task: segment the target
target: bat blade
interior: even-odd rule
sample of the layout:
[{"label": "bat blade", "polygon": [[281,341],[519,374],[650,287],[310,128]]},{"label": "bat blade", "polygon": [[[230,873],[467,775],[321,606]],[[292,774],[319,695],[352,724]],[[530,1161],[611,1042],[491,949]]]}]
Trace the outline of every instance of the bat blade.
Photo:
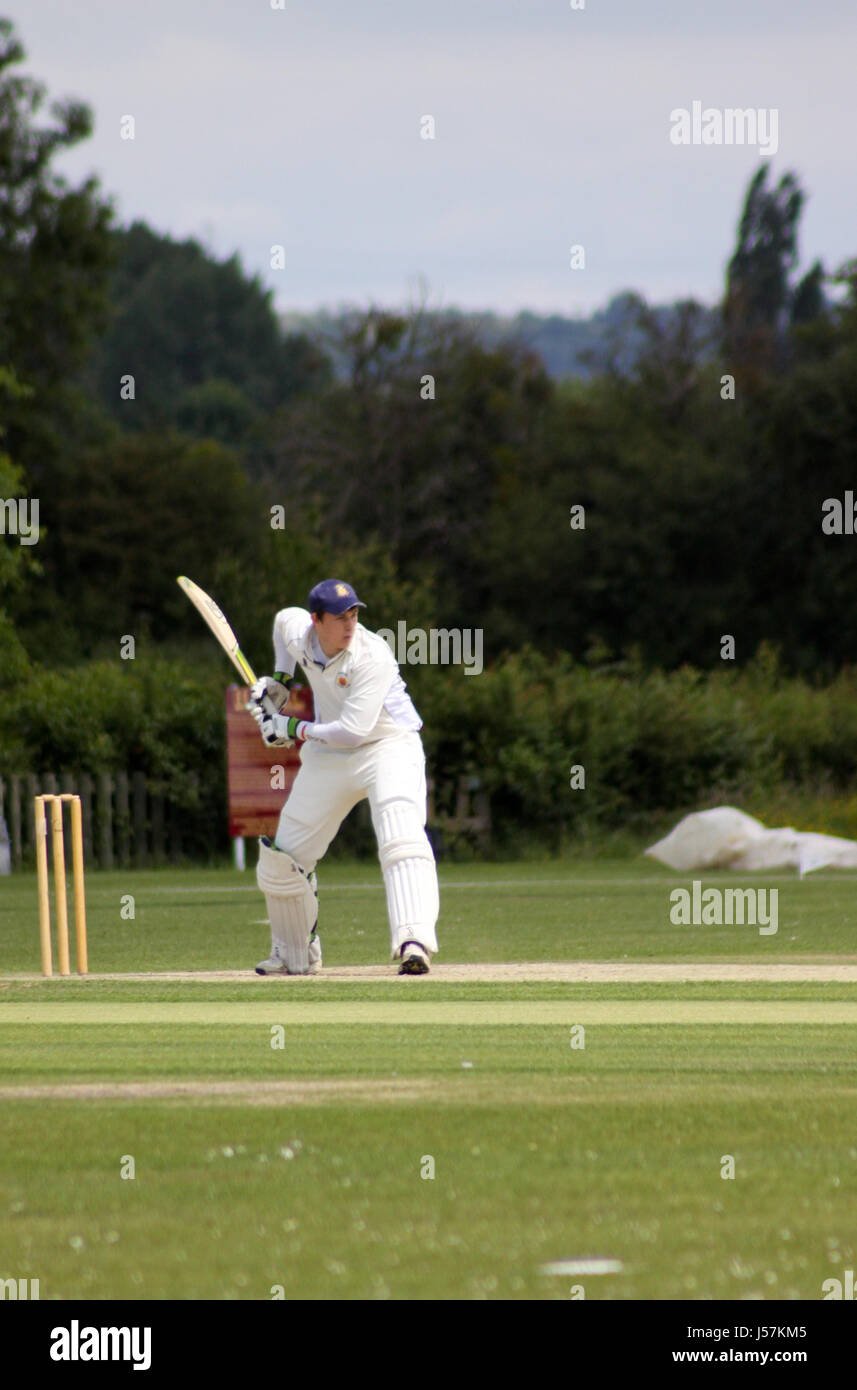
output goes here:
[{"label": "bat blade", "polygon": [[256,684],[256,677],[251,666],[242,652],[235,635],[225,616],[211,597],[193,581],[185,576],[179,576],[177,582],[194,605],[236,668],[249,685]]}]

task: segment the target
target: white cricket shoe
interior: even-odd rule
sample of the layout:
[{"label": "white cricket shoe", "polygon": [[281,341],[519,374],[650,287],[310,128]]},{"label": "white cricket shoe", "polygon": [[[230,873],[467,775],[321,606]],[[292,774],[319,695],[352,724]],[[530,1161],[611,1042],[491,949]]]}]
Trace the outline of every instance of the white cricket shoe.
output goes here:
[{"label": "white cricket shoe", "polygon": [[430,967],[429,955],[417,941],[410,941],[403,944],[399,952],[400,962],[398,973],[402,975],[421,975],[429,973]]},{"label": "white cricket shoe", "polygon": [[288,975],[293,973],[316,974],[320,973],[322,968],[322,955],[320,939],[315,932],[309,941],[308,952],[309,963],[306,972],[290,972],[274,947],[270,957],[256,965],[255,972],[264,976],[278,974]]},{"label": "white cricket shoe", "polygon": [[275,974],[289,974],[284,963],[273,949],[271,956],[265,960],[258,963],[255,968],[256,973],[264,976]]}]

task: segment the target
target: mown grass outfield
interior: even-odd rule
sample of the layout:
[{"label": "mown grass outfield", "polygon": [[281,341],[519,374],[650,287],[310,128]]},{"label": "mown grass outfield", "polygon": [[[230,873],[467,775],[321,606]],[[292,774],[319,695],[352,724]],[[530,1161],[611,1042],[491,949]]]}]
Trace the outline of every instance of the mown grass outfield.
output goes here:
[{"label": "mown grass outfield", "polygon": [[[2,881],[0,907],[0,1278],[39,1278],[41,1298],[298,1298],[570,1298],[573,1287],[591,1299],[821,1298],[823,1281],[855,1267],[857,1243],[857,877],[850,875],[711,877],[705,884],[779,888],[779,931],[766,937],[750,926],[678,927],[669,922],[669,891],[691,881],[630,858],[622,861],[443,867],[441,953],[427,979],[399,979],[387,961],[383,889],[375,865],[330,864],[321,879],[321,926],[327,975],[302,979],[259,979],[251,967],[268,950],[263,905],[251,873],[186,871],[89,874],[90,979],[40,980],[34,875]],[[601,1258],[621,1262],[621,1271],[605,1275],[542,1274],[545,1263]],[[633,979],[684,963],[671,979]],[[720,1177],[726,1155],[735,1158],[735,1180]],[[540,974],[510,962],[554,962]]]}]

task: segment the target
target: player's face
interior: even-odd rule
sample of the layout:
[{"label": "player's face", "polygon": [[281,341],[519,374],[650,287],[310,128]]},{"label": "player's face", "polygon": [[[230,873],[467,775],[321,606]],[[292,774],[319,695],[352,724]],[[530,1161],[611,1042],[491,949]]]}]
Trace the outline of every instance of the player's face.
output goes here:
[{"label": "player's face", "polygon": [[339,615],[325,613],[320,616],[313,615],[316,632],[325,655],[331,657],[348,648],[354,635],[358,620],[359,609],[355,606]]}]

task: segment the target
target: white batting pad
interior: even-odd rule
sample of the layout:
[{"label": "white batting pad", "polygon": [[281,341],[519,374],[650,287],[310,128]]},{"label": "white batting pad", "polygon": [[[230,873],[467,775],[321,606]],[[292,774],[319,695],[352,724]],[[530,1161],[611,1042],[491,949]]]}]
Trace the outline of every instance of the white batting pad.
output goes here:
[{"label": "white batting pad", "polygon": [[306,974],[309,968],[309,940],[317,921],[317,901],[313,881],[288,854],[272,848],[260,839],[257,872],[257,884],[265,896],[272,937],[272,954],[278,954],[291,974]]},{"label": "white batting pad", "polygon": [[375,825],[381,866],[385,885],[391,934],[391,953],[395,957],[403,943],[409,940],[416,940],[430,953],[437,952],[436,924],[439,911],[439,897],[435,859],[418,811],[414,804],[406,801],[391,802],[379,811]]}]

